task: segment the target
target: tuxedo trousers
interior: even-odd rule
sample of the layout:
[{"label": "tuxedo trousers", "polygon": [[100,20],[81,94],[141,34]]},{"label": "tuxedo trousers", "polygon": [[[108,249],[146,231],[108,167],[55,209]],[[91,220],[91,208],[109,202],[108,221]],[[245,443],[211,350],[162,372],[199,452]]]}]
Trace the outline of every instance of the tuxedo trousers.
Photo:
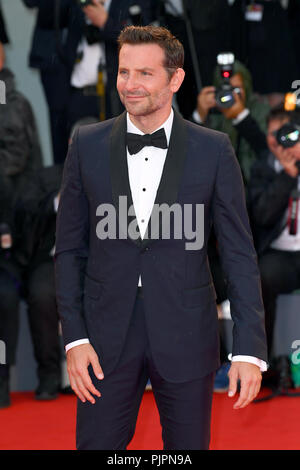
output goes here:
[{"label": "tuxedo trousers", "polygon": [[[113,372],[104,377],[102,381],[96,378],[90,365],[89,372],[95,387],[101,392],[101,397],[95,397],[95,403],[77,401],[76,446],[78,450],[125,450],[132,439],[134,435],[138,413],[144,392],[148,379],[150,378],[153,393],[160,417],[164,450],[204,450],[209,448],[210,436],[210,425],[214,378],[215,373],[184,383],[175,383],[165,380],[158,371],[153,359],[148,338],[143,303],[143,290],[139,287],[126,339],[121,356],[117,365]],[[152,423],[145,422],[144,426],[149,427]]]}]

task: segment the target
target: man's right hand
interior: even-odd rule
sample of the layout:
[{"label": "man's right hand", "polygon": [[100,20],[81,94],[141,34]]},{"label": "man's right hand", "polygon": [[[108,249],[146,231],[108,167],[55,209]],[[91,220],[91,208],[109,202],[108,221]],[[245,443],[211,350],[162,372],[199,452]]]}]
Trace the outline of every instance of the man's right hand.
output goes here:
[{"label": "man's right hand", "polygon": [[104,379],[104,375],[98,359],[98,357],[94,349],[91,344],[81,344],[68,350],[67,355],[67,367],[71,388],[82,402],[90,401],[93,405],[96,402],[92,394],[100,398],[101,394],[94,386],[88,372],[88,367],[91,363],[95,376],[100,380]]},{"label": "man's right hand", "polygon": [[298,167],[297,169],[296,162],[299,160],[295,154],[293,152],[291,147],[291,149],[287,148],[287,149],[284,148],[280,145],[279,144],[274,153],[276,157],[279,161],[283,167],[285,172],[292,177],[295,178],[298,176],[299,172]]},{"label": "man's right hand", "polygon": [[197,110],[199,114],[201,119],[203,122],[206,120],[208,113],[210,109],[216,107],[215,93],[215,89],[216,90],[214,86],[206,86],[208,87],[203,87],[197,98]]}]

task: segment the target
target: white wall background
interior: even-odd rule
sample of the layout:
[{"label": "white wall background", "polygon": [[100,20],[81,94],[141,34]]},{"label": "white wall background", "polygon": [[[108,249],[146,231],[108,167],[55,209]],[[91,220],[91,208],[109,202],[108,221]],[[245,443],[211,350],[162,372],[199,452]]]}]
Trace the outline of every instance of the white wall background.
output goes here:
[{"label": "white wall background", "polygon": [[26,8],[21,0],[1,0],[2,8],[10,40],[10,44],[6,46],[6,66],[15,74],[16,84],[19,91],[23,93],[30,102],[33,108],[39,132],[45,166],[53,164],[50,136],[50,131],[47,107],[42,87],[40,82],[38,70],[29,68],[28,63],[28,58],[31,45],[31,39],[36,17],[36,9],[30,9]]}]

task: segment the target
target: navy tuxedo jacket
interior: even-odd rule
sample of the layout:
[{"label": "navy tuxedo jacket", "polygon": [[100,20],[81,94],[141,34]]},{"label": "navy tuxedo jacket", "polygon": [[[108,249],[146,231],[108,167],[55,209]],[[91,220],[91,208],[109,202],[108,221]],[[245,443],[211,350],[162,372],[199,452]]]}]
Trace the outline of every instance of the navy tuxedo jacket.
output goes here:
[{"label": "navy tuxedo jacket", "polygon": [[146,320],[152,354],[160,374],[168,381],[183,382],[203,376],[219,367],[219,336],[215,294],[207,256],[207,244],[212,223],[216,232],[223,268],[226,274],[232,316],[234,320],[232,355],[252,355],[267,361],[263,306],[261,298],[260,279],[245,203],[243,184],[240,169],[228,137],[224,134],[201,127],[185,120],[175,112],[170,142],[155,204],[191,204],[194,210],[196,204],[204,204],[204,244],[200,250],[187,250],[185,243],[192,241],[183,236],[180,240],[174,236],[174,219],[170,218],[170,239],[162,237],[161,220],[158,227],[159,239],[123,238],[118,236],[120,226],[122,234],[126,228],[122,220],[117,217],[117,238],[99,239],[95,231],[102,216],[96,215],[99,204],[112,204],[118,215],[119,196],[128,196],[128,208],[132,203],[127,166],[126,141],[126,113],[102,123],[81,127],[74,136],[65,165],[57,223],[55,264],[57,300],[65,344],[88,337],[98,355],[105,374],[112,372],[120,357],[133,310],[140,274],[142,279]]}]

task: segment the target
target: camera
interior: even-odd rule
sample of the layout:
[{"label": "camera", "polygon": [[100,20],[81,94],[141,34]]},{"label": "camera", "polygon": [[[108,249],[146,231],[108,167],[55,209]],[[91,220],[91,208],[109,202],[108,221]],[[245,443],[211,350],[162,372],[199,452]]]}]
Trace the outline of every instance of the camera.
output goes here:
[{"label": "camera", "polygon": [[230,83],[230,79],[233,74],[233,69],[235,58],[234,54],[230,52],[227,52],[218,54],[217,58],[217,62],[220,67],[221,73],[222,82],[220,87],[216,91],[215,98],[217,103],[219,107],[224,108],[228,108],[232,107],[235,102],[233,92],[240,93],[241,92],[240,88],[236,87],[232,87]]},{"label": "camera", "polygon": [[279,130],[275,131],[273,135],[276,137],[277,142],[285,148],[290,148],[300,141],[300,126],[292,122],[291,122],[284,124]]}]

